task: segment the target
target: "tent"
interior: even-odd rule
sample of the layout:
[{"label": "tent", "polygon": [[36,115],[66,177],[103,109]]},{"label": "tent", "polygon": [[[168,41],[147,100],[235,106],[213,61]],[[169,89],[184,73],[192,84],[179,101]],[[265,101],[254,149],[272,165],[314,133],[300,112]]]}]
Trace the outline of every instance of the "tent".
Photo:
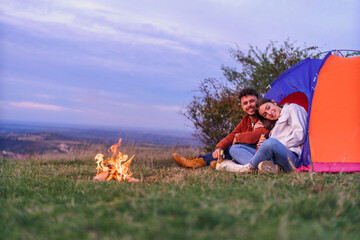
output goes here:
[{"label": "tent", "polygon": [[303,169],[310,168],[315,172],[360,172],[360,57],[355,57],[347,58],[334,55],[330,52],[322,59],[314,59],[308,58],[298,63],[290,68],[282,74],[270,84],[270,89],[264,97],[272,99],[281,104],[288,103],[296,103],[302,106],[307,110],[308,114],[307,138],[304,144],[301,160],[304,166]]}]

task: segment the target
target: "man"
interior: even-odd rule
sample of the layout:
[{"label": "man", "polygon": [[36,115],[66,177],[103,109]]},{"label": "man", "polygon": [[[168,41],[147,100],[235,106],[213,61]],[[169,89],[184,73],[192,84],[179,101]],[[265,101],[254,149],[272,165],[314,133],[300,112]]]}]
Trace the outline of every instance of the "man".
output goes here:
[{"label": "man", "polygon": [[185,158],[175,153],[172,156],[175,161],[181,166],[188,168],[196,168],[208,165],[214,167],[216,166],[216,162],[220,157],[220,151],[224,150],[225,159],[234,159],[234,162],[243,165],[247,164],[256,152],[256,145],[262,133],[268,136],[269,132],[258,119],[255,114],[255,108],[258,97],[257,91],[251,88],[243,88],[239,94],[239,98],[242,108],[246,114],[233,132],[223,139],[217,144],[214,152],[201,156],[197,157]]}]

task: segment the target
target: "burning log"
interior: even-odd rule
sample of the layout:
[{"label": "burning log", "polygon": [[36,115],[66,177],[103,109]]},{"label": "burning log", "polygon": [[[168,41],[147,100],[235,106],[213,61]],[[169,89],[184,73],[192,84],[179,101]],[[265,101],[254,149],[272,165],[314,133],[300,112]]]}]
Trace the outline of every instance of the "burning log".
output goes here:
[{"label": "burning log", "polygon": [[109,174],[109,171],[103,171],[97,174],[96,175],[93,179],[95,181],[104,181],[108,178]]},{"label": "burning log", "polygon": [[100,153],[95,156],[95,160],[97,161],[97,175],[92,180],[105,181],[103,180],[109,181],[112,179],[119,181],[123,181],[127,180],[129,182],[139,182],[139,180],[131,177],[133,173],[128,169],[135,155],[128,159],[128,155],[122,153],[117,149],[120,147],[122,139],[120,138],[117,144],[112,145],[108,150],[108,152],[112,152],[112,156],[110,158],[104,159],[104,155]]}]

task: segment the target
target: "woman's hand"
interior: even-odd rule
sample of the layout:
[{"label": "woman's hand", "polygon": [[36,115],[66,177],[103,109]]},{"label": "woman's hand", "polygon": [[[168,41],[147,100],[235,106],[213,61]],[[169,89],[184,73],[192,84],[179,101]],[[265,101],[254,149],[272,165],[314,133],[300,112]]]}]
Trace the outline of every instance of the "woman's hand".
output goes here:
[{"label": "woman's hand", "polygon": [[266,139],[266,138],[261,137],[258,142],[257,145],[257,150],[261,145]]},{"label": "woman's hand", "polygon": [[237,143],[237,139],[236,138],[239,133],[236,133],[234,137],[232,145],[236,144]]},{"label": "woman's hand", "polygon": [[254,126],[254,130],[258,128],[264,128],[264,126],[262,122],[261,121],[257,121]]}]

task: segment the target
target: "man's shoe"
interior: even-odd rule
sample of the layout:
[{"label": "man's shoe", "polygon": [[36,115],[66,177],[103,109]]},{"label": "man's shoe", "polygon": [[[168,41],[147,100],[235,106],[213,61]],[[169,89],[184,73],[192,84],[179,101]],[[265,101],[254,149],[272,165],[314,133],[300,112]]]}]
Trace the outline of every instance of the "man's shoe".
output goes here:
[{"label": "man's shoe", "polygon": [[210,166],[212,169],[216,169],[217,165],[217,161],[212,161],[210,162]]},{"label": "man's shoe", "polygon": [[282,167],[280,165],[276,164],[275,164],[271,161],[262,161],[258,166],[259,172],[265,174],[277,174],[283,171]]},{"label": "man's shoe", "polygon": [[194,156],[189,158],[185,158],[176,153],[175,152],[172,156],[175,162],[176,162],[181,166],[187,168],[193,168],[193,169],[201,167],[206,166],[206,163],[203,158],[198,158]]}]

